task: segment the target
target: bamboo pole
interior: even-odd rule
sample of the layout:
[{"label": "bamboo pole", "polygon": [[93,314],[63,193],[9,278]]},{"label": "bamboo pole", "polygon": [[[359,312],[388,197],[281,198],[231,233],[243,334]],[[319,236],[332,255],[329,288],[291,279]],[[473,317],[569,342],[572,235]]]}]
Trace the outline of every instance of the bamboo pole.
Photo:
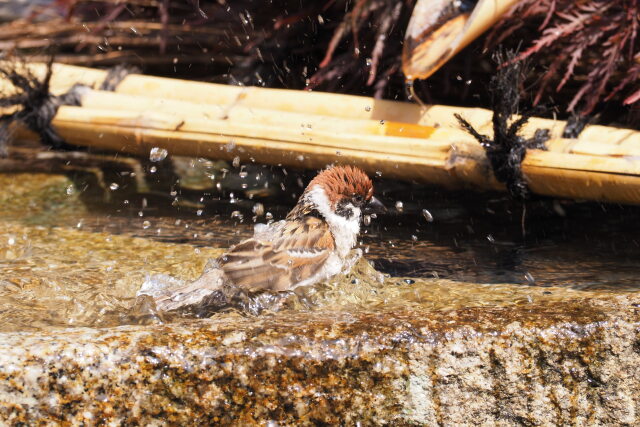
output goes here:
[{"label": "bamboo pole", "polygon": [[[341,161],[358,164],[370,173],[380,172],[386,176],[399,178],[406,174],[406,166],[418,168],[416,179],[446,185],[453,185],[448,172],[441,166],[446,163],[450,141],[431,141],[427,143],[420,139],[351,134],[338,135],[323,131],[314,131],[308,136],[264,125],[252,125],[218,122],[213,126],[201,120],[177,118],[171,115],[156,112],[143,114],[139,112],[104,110],[65,106],[60,108],[53,123],[55,130],[65,139],[75,144],[147,156],[153,147],[166,148],[170,154],[231,160],[237,156],[244,162],[257,161],[261,163],[278,164],[301,168],[322,168],[328,164]],[[380,143],[389,140],[393,142],[385,145]],[[407,141],[413,144],[410,150]]]},{"label": "bamboo pole", "polygon": [[[374,99],[360,96],[251,87],[245,87],[206,83],[134,74],[129,74],[116,88],[116,93],[185,101],[194,104],[221,105],[228,110],[238,107],[253,108],[310,114],[343,119],[358,119],[404,123],[437,128],[444,127],[459,128],[454,112],[460,114],[479,131],[492,135],[492,112],[486,109],[440,105],[421,106],[411,103]],[[76,83],[97,87],[105,79],[107,71],[63,64],[54,64],[51,86],[53,94],[65,93]],[[617,145],[624,144],[631,138],[637,141],[638,135],[631,130],[592,125],[586,127],[578,139],[592,141],[602,144]],[[531,135],[538,129],[548,129],[553,140],[561,137],[566,121],[533,117],[523,128],[523,135]],[[46,65],[34,62],[28,66],[35,75],[44,76]],[[0,80],[0,89],[7,88],[7,82]]]},{"label": "bamboo pole", "polygon": [[[411,151],[396,145],[409,143],[410,138],[347,134],[340,141],[320,131],[308,138],[263,125],[258,127],[229,123],[227,127],[209,126],[198,120],[186,120],[162,113],[102,110],[62,106],[54,120],[54,127],[64,139],[76,144],[146,156],[152,147],[166,148],[171,154],[228,159],[238,157],[245,162],[254,160],[258,162],[305,168],[320,168],[330,163],[344,162],[358,165],[370,173],[380,172],[385,177],[405,179],[453,188],[502,189],[491,173],[480,145],[448,138],[444,140],[431,138],[426,142],[416,139]],[[640,162],[626,159],[531,150],[523,163],[523,172],[533,192],[544,195],[627,203],[640,203]],[[393,142],[380,145],[380,139]]]},{"label": "bamboo pole", "polygon": [[[243,95],[243,88],[215,85],[129,75],[114,94],[90,90],[83,95],[82,107],[63,106],[58,111],[52,123],[56,131],[72,144],[148,156],[152,147],[166,148],[171,154],[231,160],[237,156],[244,162],[258,162],[304,168],[321,168],[330,163],[341,162],[358,165],[370,173],[380,172],[386,177],[422,182],[452,188],[474,188],[484,190],[503,190],[504,186],[495,180],[482,147],[458,127],[422,125],[429,121],[415,105],[385,101],[380,105],[401,120],[380,122],[366,109],[347,115],[353,105],[372,105],[375,101],[367,98],[315,93],[259,89],[255,87],[253,99]],[[547,196],[640,204],[640,133],[629,130],[591,126],[586,138],[571,140],[554,138],[548,142],[549,151],[531,150],[526,157],[521,168],[533,192]],[[100,82],[105,73],[72,66],[73,76],[61,79],[65,68],[56,67],[52,83],[57,89],[75,82],[74,77],[86,83],[89,78]],[[477,127],[489,134],[490,111],[449,107],[433,107],[443,115],[459,111]],[[218,93],[212,103],[184,101],[185,93],[175,94],[188,87],[200,90],[200,95]],[[135,87],[134,82],[151,82],[144,96],[127,92],[145,92]],[[171,94],[168,83],[175,83],[174,97],[162,99],[157,94]],[[413,112],[406,117],[399,110]],[[403,123],[402,119],[411,119],[413,123]],[[541,118],[542,122],[560,123]],[[230,93],[242,95],[234,98]]]},{"label": "bamboo pole", "polygon": [[424,126],[407,123],[366,119],[337,118],[324,115],[282,111],[238,105],[210,104],[198,104],[184,101],[144,96],[139,96],[92,90],[88,90],[82,97],[82,106],[87,108],[102,109],[112,109],[114,105],[125,105],[128,111],[137,111],[141,112],[150,111],[173,114],[180,117],[206,121],[211,126],[224,126],[229,123],[279,126],[289,131],[293,130],[303,135],[311,135],[318,130],[329,130],[335,134],[360,134],[390,136],[398,136],[427,139],[435,132],[444,132],[430,126]]},{"label": "bamboo pole", "polygon": [[[116,87],[116,93],[185,101],[196,104],[223,105],[227,108],[242,107],[311,114],[331,117],[408,123],[422,126],[441,127],[459,127],[453,113],[462,114],[477,130],[490,129],[492,112],[487,109],[438,105],[422,107],[416,104],[396,101],[374,99],[361,96],[267,88],[232,86],[134,74],[130,74]],[[64,93],[77,83],[98,88],[107,75],[107,71],[90,68],[56,63],[53,67],[53,75],[51,81],[51,91],[55,94]],[[549,129],[553,137],[560,137],[565,123],[550,119],[532,118],[523,131],[532,134],[539,128]],[[28,68],[37,76],[44,76],[47,65],[40,63],[31,63]],[[7,82],[1,81],[0,89],[7,87]]]}]

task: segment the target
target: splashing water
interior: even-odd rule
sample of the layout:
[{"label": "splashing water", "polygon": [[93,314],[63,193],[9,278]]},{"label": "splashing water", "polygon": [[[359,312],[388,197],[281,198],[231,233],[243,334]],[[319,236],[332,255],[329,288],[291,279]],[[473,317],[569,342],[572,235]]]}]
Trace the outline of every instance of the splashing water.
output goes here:
[{"label": "splashing water", "polygon": [[[184,283],[198,279],[209,260],[219,257],[225,249],[252,233],[253,223],[238,224],[243,214],[239,211],[227,222],[215,222],[210,218],[201,218],[194,212],[192,220],[157,216],[142,220],[137,216],[140,202],[133,203],[128,217],[86,210],[80,190],[68,194],[69,179],[53,175],[0,175],[0,184],[5,190],[0,197],[0,238],[0,331],[36,330],[42,328],[80,326],[100,327],[137,323],[157,323],[178,320],[182,313],[158,313],[150,299],[136,298],[136,293],[146,278],[162,274]],[[527,304],[531,301],[551,301],[586,297],[613,290],[585,290],[577,286],[550,286],[553,282],[562,285],[563,276],[573,278],[574,285],[608,280],[621,283],[626,281],[622,262],[609,266],[596,263],[558,262],[557,252],[537,249],[514,275],[522,284],[496,283],[500,276],[484,276],[481,247],[494,258],[497,251],[515,251],[498,231],[491,235],[491,243],[486,239],[487,233],[479,231],[476,246],[459,246],[457,251],[435,244],[413,230],[407,230],[406,237],[396,234],[391,245],[379,229],[377,220],[364,237],[365,255],[348,274],[315,286],[301,287],[285,293],[239,294],[214,316],[238,315],[253,316],[269,312],[290,313],[328,309],[341,311],[391,309],[410,306],[420,310],[446,310],[459,307]],[[441,234],[459,239],[460,225],[455,225],[456,234],[446,232],[446,216],[435,209]],[[261,203],[253,202],[245,213],[264,214],[265,221],[275,218]],[[376,271],[394,271],[395,278]],[[153,205],[150,201],[143,205],[146,213]],[[188,244],[170,243],[184,240],[189,235]],[[205,310],[198,315],[213,315]],[[593,275],[604,270],[599,279]],[[405,211],[411,206],[406,198]],[[375,269],[368,260],[374,260]]]}]

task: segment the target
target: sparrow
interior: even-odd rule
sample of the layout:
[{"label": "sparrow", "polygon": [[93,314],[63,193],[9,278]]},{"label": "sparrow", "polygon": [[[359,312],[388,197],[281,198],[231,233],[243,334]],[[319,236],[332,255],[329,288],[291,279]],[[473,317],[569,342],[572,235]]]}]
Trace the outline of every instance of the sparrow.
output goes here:
[{"label": "sparrow", "polygon": [[324,281],[342,272],[347,272],[361,255],[361,251],[350,256],[358,237],[364,211],[381,211],[385,207],[373,195],[373,182],[361,169],[351,166],[333,166],[320,172],[308,185],[295,206],[282,221],[256,225],[253,237],[234,246],[218,259],[218,265],[227,281],[250,292],[264,290],[283,291]]},{"label": "sparrow", "polygon": [[170,276],[158,275],[147,279],[138,292],[138,296],[145,295],[152,296],[159,311],[167,311],[201,306],[222,290],[236,289],[249,292],[268,291],[286,291],[300,286],[311,285],[324,281],[340,273],[347,273],[363,253],[360,249],[352,251],[356,244],[364,211],[382,212],[386,209],[373,195],[373,182],[361,169],[351,166],[333,166],[320,172],[308,185],[295,206],[283,220],[266,224],[257,224],[252,237],[232,247],[209,266],[200,278],[193,282],[185,284]]}]

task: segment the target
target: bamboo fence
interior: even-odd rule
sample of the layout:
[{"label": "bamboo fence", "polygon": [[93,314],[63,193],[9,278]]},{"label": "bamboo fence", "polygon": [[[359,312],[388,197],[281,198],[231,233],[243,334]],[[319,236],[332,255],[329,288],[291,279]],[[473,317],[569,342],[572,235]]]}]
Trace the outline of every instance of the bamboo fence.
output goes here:
[{"label": "bamboo fence", "polygon": [[[441,106],[420,107],[414,104],[335,94],[220,85],[130,74],[120,83],[114,93],[90,89],[82,96],[82,106],[61,106],[52,122],[56,131],[71,144],[147,156],[153,147],[166,148],[170,154],[230,160],[239,157],[242,162],[253,162],[316,169],[331,163],[355,164],[372,174],[454,188],[473,188],[481,190],[504,190],[504,186],[494,178],[482,147],[456,124],[453,113],[462,114],[480,133],[491,134],[491,110]],[[552,197],[640,204],[640,133],[630,130],[591,125],[576,139],[560,139],[564,122],[534,117],[524,129],[524,134],[531,134],[538,128],[549,128],[553,138],[547,143],[548,151],[529,150],[521,169],[533,193]],[[106,75],[105,71],[55,64],[51,85],[52,93],[64,93],[76,82],[98,87]],[[44,75],[45,67],[40,64],[31,64],[34,74]],[[7,89],[7,82],[0,82],[0,87]]]}]

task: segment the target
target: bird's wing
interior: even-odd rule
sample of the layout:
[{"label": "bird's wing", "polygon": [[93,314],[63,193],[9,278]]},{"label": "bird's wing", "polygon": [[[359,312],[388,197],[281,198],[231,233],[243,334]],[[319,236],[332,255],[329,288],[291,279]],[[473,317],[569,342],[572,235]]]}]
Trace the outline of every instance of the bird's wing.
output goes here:
[{"label": "bird's wing", "polygon": [[278,236],[271,241],[258,238],[249,239],[234,247],[220,258],[220,265],[227,278],[236,285],[252,291],[269,289],[279,291],[288,289],[293,285],[314,276],[320,269],[335,247],[334,240],[326,223],[315,217],[308,216],[297,220],[288,220],[284,223]]}]

